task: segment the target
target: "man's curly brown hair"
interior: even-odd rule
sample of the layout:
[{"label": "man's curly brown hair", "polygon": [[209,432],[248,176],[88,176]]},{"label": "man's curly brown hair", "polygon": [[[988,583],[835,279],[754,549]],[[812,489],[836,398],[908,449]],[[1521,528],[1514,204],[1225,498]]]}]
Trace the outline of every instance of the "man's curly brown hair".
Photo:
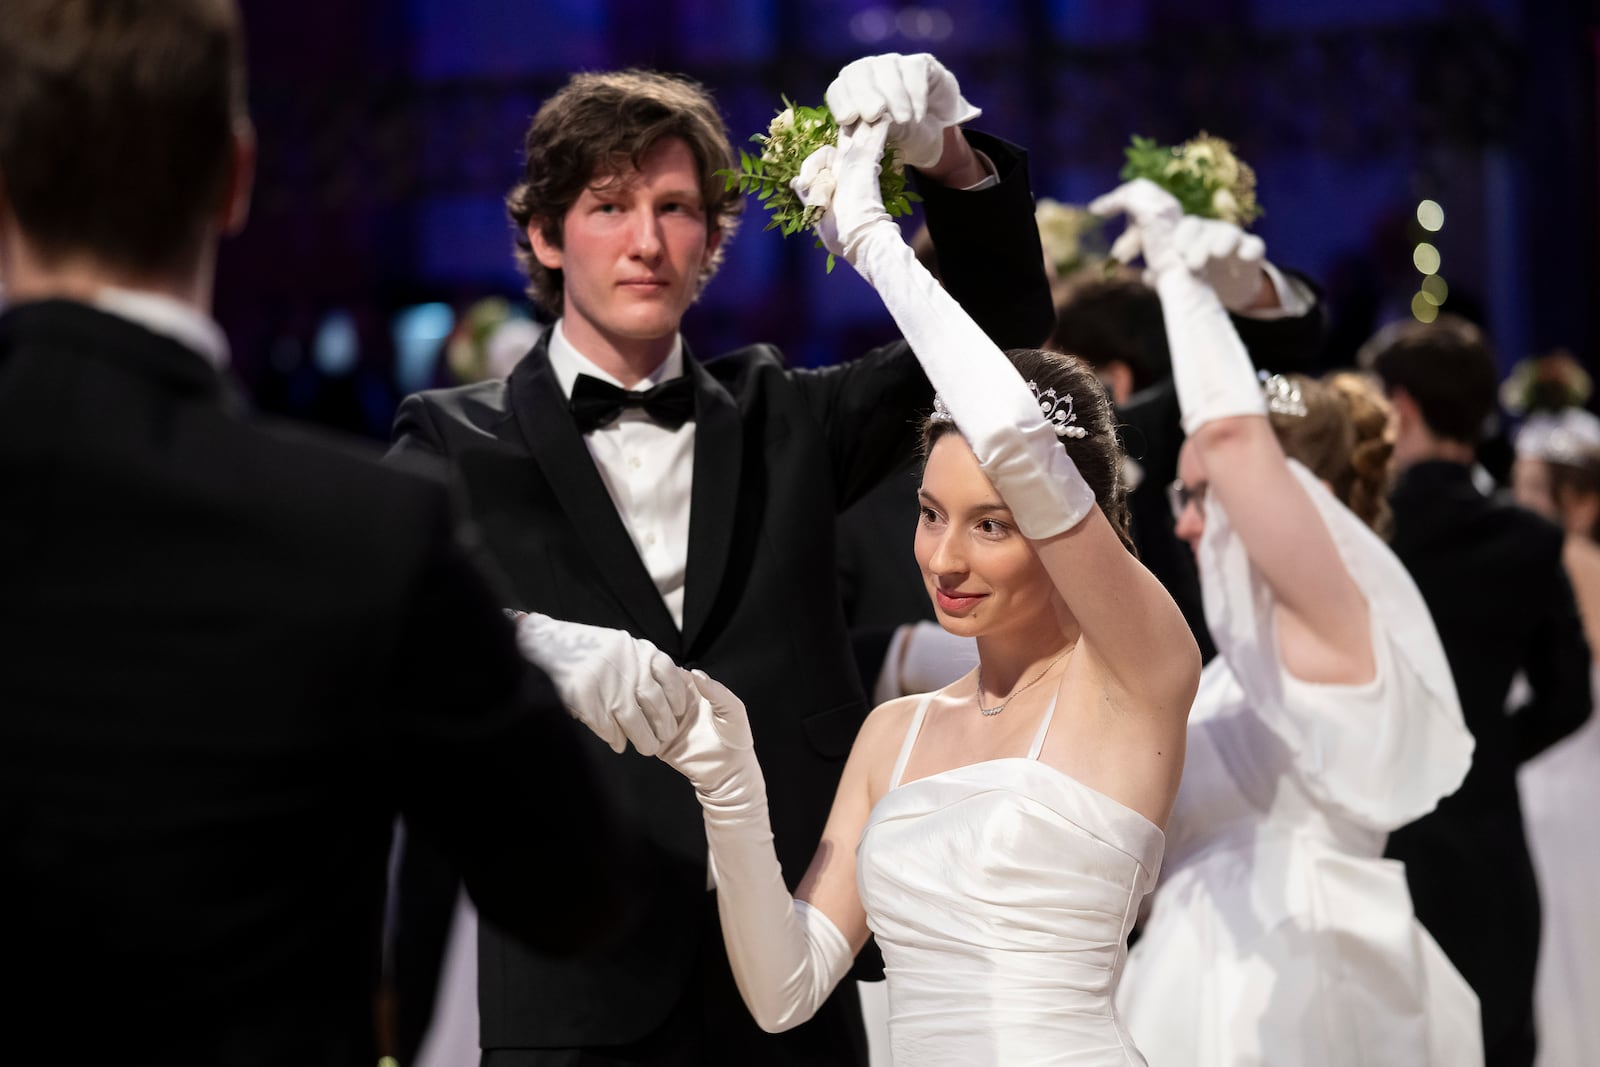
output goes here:
[{"label": "man's curly brown hair", "polygon": [[734,155],[726,127],[708,91],[688,78],[641,70],[575,74],[536,114],[525,137],[523,177],[507,197],[507,209],[515,228],[516,256],[529,280],[528,295],[553,315],[563,313],[563,271],[543,266],[534,255],[527,230],[536,220],[546,241],[561,248],[563,220],[584,189],[597,179],[638,169],[646,156],[662,138],[678,137],[688,146],[696,162],[709,231],[722,234],[722,242],[700,274],[701,289],[720,266],[723,249],[735,229],[744,202],[736,189],[730,191],[714,172],[734,166]]}]

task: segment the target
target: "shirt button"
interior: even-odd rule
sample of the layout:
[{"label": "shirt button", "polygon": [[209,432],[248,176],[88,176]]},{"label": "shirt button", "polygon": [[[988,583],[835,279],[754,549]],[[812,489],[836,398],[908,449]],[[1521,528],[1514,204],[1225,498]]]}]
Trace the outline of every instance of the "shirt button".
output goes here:
[{"label": "shirt button", "polygon": [[635,470],[639,469],[641,465],[640,460],[635,456],[630,456],[627,461],[629,467]]},{"label": "shirt button", "polygon": [[647,533],[644,538],[645,545],[652,546],[656,543],[656,536],[652,533]]}]

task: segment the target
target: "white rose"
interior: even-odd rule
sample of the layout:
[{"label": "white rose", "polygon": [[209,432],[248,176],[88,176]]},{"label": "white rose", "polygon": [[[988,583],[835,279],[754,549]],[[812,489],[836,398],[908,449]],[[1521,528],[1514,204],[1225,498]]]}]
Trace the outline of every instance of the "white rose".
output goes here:
[{"label": "white rose", "polygon": [[1239,224],[1239,204],[1233,194],[1227,189],[1218,189],[1213,195],[1211,201],[1212,212],[1216,218],[1235,224]]},{"label": "white rose", "polygon": [[776,138],[793,129],[795,122],[793,108],[787,108],[773,118],[769,124],[768,137]]},{"label": "white rose", "polygon": [[1237,184],[1240,175],[1238,159],[1230,153],[1220,153],[1215,163],[1214,176],[1223,185],[1231,187]]},{"label": "white rose", "polygon": [[1214,166],[1217,160],[1213,146],[1209,143],[1203,142],[1192,142],[1183,149],[1182,156],[1189,165],[1188,169],[1197,170]]}]

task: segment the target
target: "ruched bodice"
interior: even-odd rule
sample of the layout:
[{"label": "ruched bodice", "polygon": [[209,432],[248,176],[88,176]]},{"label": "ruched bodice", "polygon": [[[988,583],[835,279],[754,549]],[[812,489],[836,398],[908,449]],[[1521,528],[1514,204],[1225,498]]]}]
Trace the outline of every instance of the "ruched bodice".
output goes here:
[{"label": "ruched bodice", "polygon": [[1159,867],[1163,844],[1162,831],[1144,817],[1036,759],[1050,716],[1048,712],[1029,756],[974,763],[899,785],[900,773],[929,704],[925,697],[912,722],[891,789],[873,810],[858,848],[858,882],[868,921],[884,954],[889,989],[891,1039],[896,1065],[1123,1065],[1144,1063],[1115,1017],[1112,995],[1121,971],[1126,935]]}]

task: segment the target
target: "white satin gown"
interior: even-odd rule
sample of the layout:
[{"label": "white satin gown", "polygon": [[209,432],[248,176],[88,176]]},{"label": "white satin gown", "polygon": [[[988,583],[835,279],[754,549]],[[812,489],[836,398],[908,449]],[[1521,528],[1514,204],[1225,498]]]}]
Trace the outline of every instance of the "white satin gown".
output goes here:
[{"label": "white satin gown", "polygon": [[[1535,1067],[1593,1067],[1600,1064],[1600,888],[1600,830],[1595,813],[1600,812],[1600,711],[1595,711],[1581,728],[1520,768],[1519,783],[1526,832],[1538,879],[1542,909],[1541,940],[1535,991],[1537,1046]],[[1595,693],[1600,694],[1600,666],[1591,673]]]},{"label": "white satin gown", "polygon": [[915,712],[886,793],[872,812],[858,847],[858,887],[868,918],[886,962],[891,1050],[896,1067],[1035,1067],[1124,1067],[1145,1064],[1115,1013],[1113,995],[1125,958],[1125,938],[1162,862],[1163,832],[1143,816],[1038,760],[1055,706],[1048,708],[1027,756],[980,762],[902,783],[901,778],[932,698],[926,696]]},{"label": "white satin gown", "polygon": [[1381,857],[1389,831],[1422,815],[1460,786],[1474,743],[1463,722],[1448,664],[1419,592],[1393,553],[1298,463],[1290,464],[1322,514],[1343,560],[1369,604],[1377,676],[1363,685],[1311,685],[1289,675],[1278,658],[1273,593],[1250,562],[1214,494],[1207,503],[1205,532],[1197,554],[1208,621],[1219,655],[1205,668],[1190,719],[1184,776],[1168,826],[1165,870],[1120,990],[1119,1005],[1129,1030],[1153,1067],[1482,1067],[1477,998],[1415,917],[1402,864]]}]

